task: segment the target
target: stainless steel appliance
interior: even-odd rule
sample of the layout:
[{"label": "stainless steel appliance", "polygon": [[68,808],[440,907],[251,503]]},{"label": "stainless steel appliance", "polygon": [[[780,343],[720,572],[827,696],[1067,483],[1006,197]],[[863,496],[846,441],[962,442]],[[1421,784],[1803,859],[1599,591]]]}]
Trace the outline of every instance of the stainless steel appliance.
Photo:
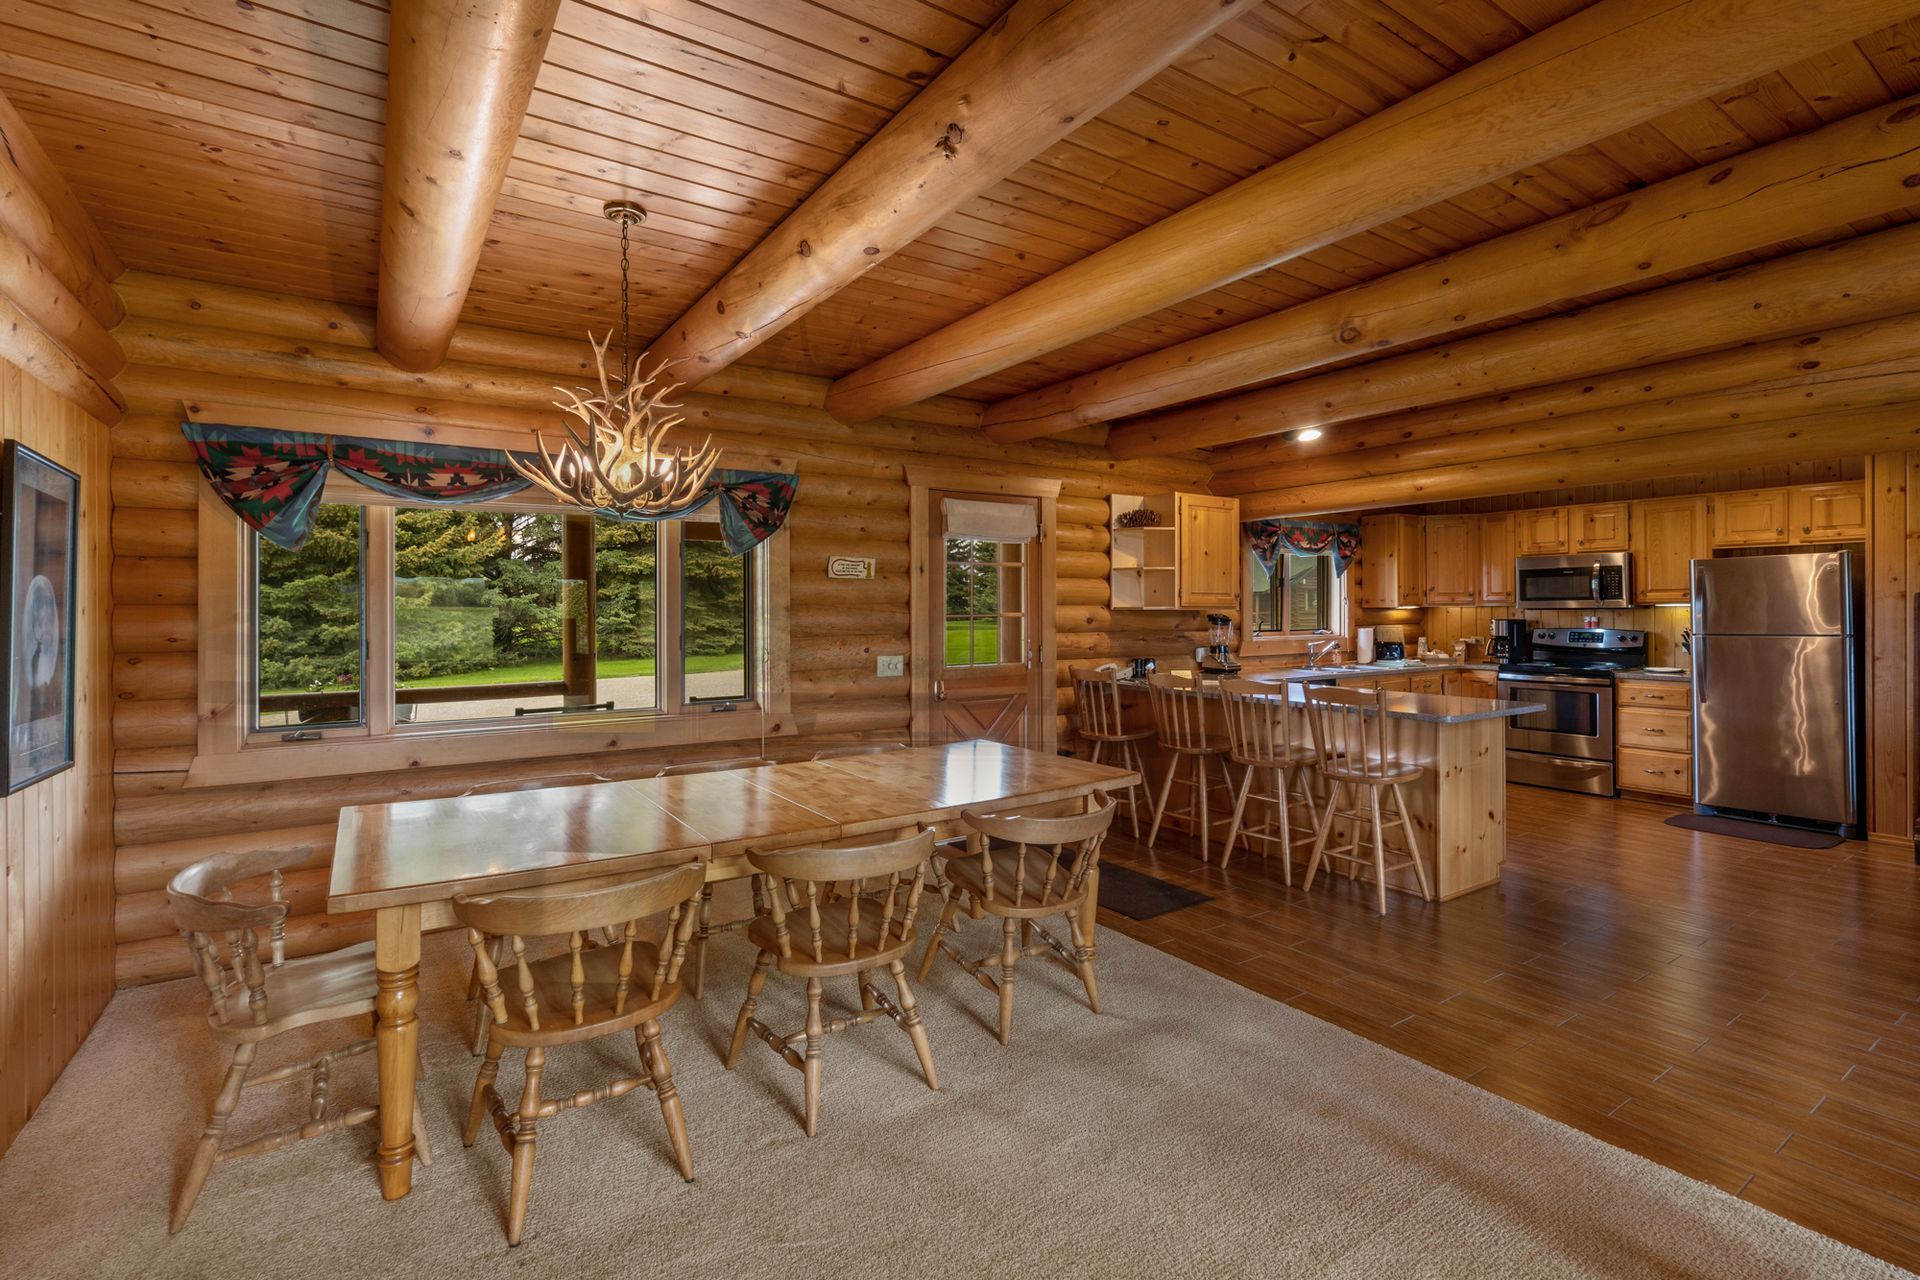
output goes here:
[{"label": "stainless steel appliance", "polygon": [[1490,656],[1501,662],[1525,660],[1527,654],[1526,642],[1529,626],[1528,621],[1523,618],[1494,619],[1490,628]]},{"label": "stainless steel appliance", "polygon": [[1851,551],[1694,560],[1692,568],[1695,811],[1857,830],[1862,820],[1859,685],[1861,674],[1861,563]]},{"label": "stainless steel appliance", "polygon": [[1615,795],[1615,672],[1645,665],[1646,637],[1643,631],[1592,628],[1588,629],[1540,629],[1530,632],[1527,657],[1502,663],[1497,677],[1501,700],[1536,704],[1545,710],[1509,719],[1506,738],[1509,781],[1605,796]]},{"label": "stainless steel appliance", "polygon": [[1210,613],[1206,615],[1209,626],[1208,642],[1200,659],[1200,670],[1212,674],[1234,674],[1241,668],[1233,654],[1235,630],[1233,619],[1230,615]]},{"label": "stainless steel appliance", "polygon": [[1574,609],[1597,608],[1622,609],[1631,608],[1630,556],[1625,551],[1562,556],[1520,556],[1516,562],[1516,606],[1523,609]]}]

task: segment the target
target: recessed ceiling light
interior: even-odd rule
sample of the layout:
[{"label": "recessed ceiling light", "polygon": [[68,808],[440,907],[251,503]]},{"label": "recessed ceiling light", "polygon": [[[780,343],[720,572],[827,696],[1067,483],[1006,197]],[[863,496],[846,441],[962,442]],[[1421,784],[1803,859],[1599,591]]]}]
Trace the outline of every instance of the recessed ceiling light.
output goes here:
[{"label": "recessed ceiling light", "polygon": [[1296,431],[1293,435],[1293,439],[1298,442],[1308,442],[1319,439],[1323,434],[1320,428],[1308,427]]}]

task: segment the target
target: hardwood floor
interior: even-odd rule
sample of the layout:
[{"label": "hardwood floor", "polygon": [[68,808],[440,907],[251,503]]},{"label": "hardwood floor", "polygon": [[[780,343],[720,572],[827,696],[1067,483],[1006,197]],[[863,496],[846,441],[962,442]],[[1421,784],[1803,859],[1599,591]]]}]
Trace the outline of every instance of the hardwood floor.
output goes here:
[{"label": "hardwood floor", "polygon": [[1383,921],[1354,884],[1321,881],[1310,895],[1282,885],[1277,863],[1238,850],[1229,871],[1198,863],[1187,840],[1163,834],[1155,854],[1115,829],[1106,858],[1212,895],[1213,901],[1139,923],[1103,910],[1101,923],[1556,1119],[1910,1269],[1920,1270],[1920,875],[1907,854],[1854,843],[1815,853],[1665,827],[1671,808],[1510,786],[1509,854],[1500,886],[1437,906],[1393,894]]}]

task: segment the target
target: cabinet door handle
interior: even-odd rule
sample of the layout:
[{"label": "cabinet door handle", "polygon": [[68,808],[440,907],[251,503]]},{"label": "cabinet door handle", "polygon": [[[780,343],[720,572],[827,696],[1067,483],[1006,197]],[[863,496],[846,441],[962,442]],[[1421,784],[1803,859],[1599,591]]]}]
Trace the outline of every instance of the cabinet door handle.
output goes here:
[{"label": "cabinet door handle", "polygon": [[1643,732],[1650,734],[1663,734],[1667,731],[1661,728],[1648,726],[1650,727],[1643,727]]},{"label": "cabinet door handle", "polygon": [[1662,773],[1662,770],[1651,768],[1643,768],[1643,774],[1658,775]]}]

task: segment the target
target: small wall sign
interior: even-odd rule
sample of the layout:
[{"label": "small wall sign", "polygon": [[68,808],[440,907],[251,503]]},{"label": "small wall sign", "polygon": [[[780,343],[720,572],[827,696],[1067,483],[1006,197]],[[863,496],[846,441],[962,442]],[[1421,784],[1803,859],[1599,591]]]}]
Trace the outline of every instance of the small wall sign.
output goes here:
[{"label": "small wall sign", "polygon": [[871,558],[863,558],[843,556],[829,556],[827,563],[827,575],[830,579],[843,580],[869,580],[875,577],[875,560]]}]

